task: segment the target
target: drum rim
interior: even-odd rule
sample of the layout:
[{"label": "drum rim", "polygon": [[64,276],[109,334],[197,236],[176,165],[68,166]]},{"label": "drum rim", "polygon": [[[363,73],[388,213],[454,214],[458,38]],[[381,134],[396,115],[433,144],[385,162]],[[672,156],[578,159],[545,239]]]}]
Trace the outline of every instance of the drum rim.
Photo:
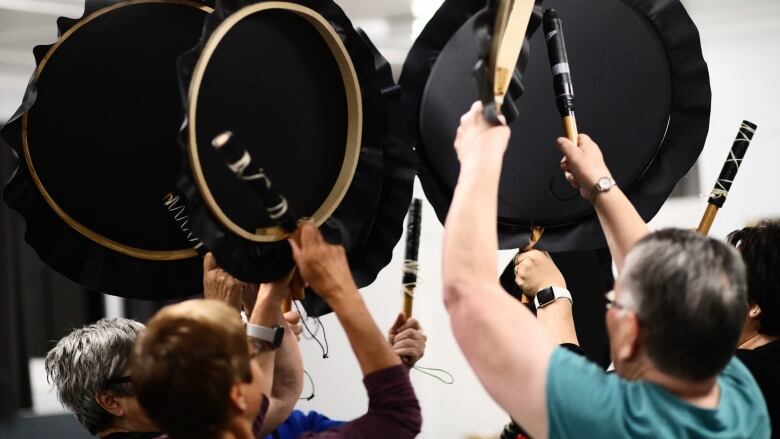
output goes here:
[{"label": "drum rim", "polygon": [[[148,250],[121,243],[93,230],[76,220],[61,207],[53,198],[46,189],[34,166],[30,150],[28,135],[29,114],[30,108],[23,113],[21,123],[21,137],[24,160],[35,185],[50,208],[69,226],[87,238],[111,250],[136,258],[157,261],[185,259],[197,256],[196,251],[191,248],[172,250]],[[48,62],[62,44],[75,32],[95,19],[115,10],[127,7],[145,4],[175,4],[193,7],[209,14],[214,10],[207,6],[188,0],[129,0],[98,9],[80,20],[69,29],[49,48],[34,72],[34,80],[38,81]]]},{"label": "drum rim", "polygon": [[234,234],[253,242],[276,242],[287,238],[289,234],[277,226],[258,228],[253,232],[246,231],[226,215],[214,197],[207,183],[200,163],[196,133],[196,121],[198,100],[200,87],[211,57],[219,44],[231,29],[243,19],[254,14],[271,10],[282,10],[294,13],[308,21],[318,32],[328,46],[338,65],[344,85],[347,104],[347,132],[344,159],[337,179],[326,198],[310,219],[317,226],[323,224],[333,213],[346,195],[352,181],[359,160],[362,138],[363,121],[362,100],[360,85],[354,65],[344,44],[330,22],[315,10],[298,4],[278,1],[270,1],[245,6],[229,16],[213,31],[204,45],[193,71],[187,98],[189,102],[186,147],[189,167],[203,202],[216,220]]}]

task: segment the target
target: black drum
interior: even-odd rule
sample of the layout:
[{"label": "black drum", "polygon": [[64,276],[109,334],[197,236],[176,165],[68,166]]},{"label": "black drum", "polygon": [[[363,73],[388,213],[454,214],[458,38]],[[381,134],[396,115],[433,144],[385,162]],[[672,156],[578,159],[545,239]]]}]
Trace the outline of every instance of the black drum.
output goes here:
[{"label": "black drum", "polygon": [[78,20],[59,19],[61,37],[54,45],[35,48],[37,67],[23,104],[9,124],[2,129],[2,137],[17,153],[22,163],[3,193],[7,203],[24,215],[27,222],[26,239],[49,266],[89,289],[133,298],[169,298],[193,294],[201,291],[201,261],[163,205],[163,197],[176,188],[176,176],[184,157],[177,145],[177,134],[183,115],[177,81],[176,58],[197,43],[205,18],[212,8],[190,0],[142,0],[110,3],[87,1],[85,16]]},{"label": "black drum", "polygon": [[[570,65],[575,87],[579,128],[598,142],[619,186],[624,190],[646,221],[653,217],[679,181],[694,164],[703,147],[708,131],[711,97],[707,67],[702,56],[698,31],[679,1],[623,0],[594,0],[586,2],[544,0],[544,8],[556,8],[564,24]],[[588,250],[607,246],[592,208],[565,181],[559,167],[561,155],[553,143],[563,132],[555,98],[543,32],[537,32],[530,41],[530,57],[523,76],[524,95],[514,102],[519,114],[511,125],[512,136],[504,162],[498,201],[498,222],[501,248],[523,248],[528,242],[529,227],[540,226],[546,229],[539,246],[550,251]],[[443,223],[460,170],[452,144],[460,117],[479,96],[471,74],[479,53],[474,32],[475,13],[484,7],[484,1],[449,0],[445,2],[417,39],[406,61],[401,79],[407,120],[420,157],[420,176],[423,188]]]},{"label": "black drum", "polygon": [[[287,200],[290,208],[297,216],[312,219],[330,241],[345,245],[357,285],[365,287],[388,262],[402,231],[404,214],[411,198],[415,164],[413,152],[405,137],[400,108],[400,90],[393,82],[386,62],[362,33],[357,32],[342,11],[331,1],[302,1],[298,2],[261,2],[238,5],[218,3],[217,12],[208,18],[203,38],[197,48],[183,56],[179,64],[182,86],[187,92],[187,124],[181,132],[189,163],[178,182],[181,192],[187,196],[192,230],[214,254],[220,266],[244,281],[267,282],[283,276],[293,265],[286,233],[271,220],[264,206],[248,184],[238,179],[226,166],[219,152],[212,147],[211,140],[222,132],[231,131],[263,169],[273,185]],[[315,314],[325,311],[321,304],[307,299],[307,308]]]}]

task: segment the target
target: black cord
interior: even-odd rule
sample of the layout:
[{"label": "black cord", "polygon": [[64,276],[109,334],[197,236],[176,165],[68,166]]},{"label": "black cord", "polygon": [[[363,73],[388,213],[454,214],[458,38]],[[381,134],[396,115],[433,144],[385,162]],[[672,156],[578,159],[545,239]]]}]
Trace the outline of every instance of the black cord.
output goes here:
[{"label": "black cord", "polygon": [[[440,381],[445,384],[450,385],[454,383],[455,379],[453,375],[447,371],[442,369],[434,368],[429,368],[415,365],[411,367],[421,373],[428,375]],[[431,372],[439,372],[449,377],[449,379],[445,379]]]},{"label": "black cord", "polygon": [[[310,335],[319,345],[321,349],[324,358],[328,358],[329,348],[326,336],[324,327],[317,317],[314,317],[316,323],[317,323],[322,327],[325,344],[321,343],[314,333],[313,333],[305,322],[308,317],[301,317],[301,321],[305,329]],[[302,316],[299,306],[297,301],[292,301],[295,307],[297,312]]]},{"label": "black cord", "polygon": [[311,385],[311,391],[309,396],[304,397],[300,397],[297,399],[302,400],[311,401],[315,396],[315,387],[314,382],[310,374],[304,369],[304,373],[307,378],[308,378]]}]

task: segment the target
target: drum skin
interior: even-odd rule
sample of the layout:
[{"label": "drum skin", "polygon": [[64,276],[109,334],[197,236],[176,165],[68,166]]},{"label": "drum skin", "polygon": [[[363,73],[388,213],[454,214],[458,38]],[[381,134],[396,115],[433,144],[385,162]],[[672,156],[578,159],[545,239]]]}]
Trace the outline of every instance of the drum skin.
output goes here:
[{"label": "drum skin", "polygon": [[89,289],[130,298],[161,299],[188,296],[202,291],[202,263],[162,204],[163,197],[176,187],[176,175],[184,157],[177,145],[177,129],[183,116],[177,85],[176,60],[181,53],[197,43],[205,17],[211,8],[200,3],[185,1],[141,1],[109,3],[87,1],[85,14],[80,20],[58,19],[60,38],[54,45],[37,47],[34,51],[38,66],[19,110],[2,130],[2,137],[17,153],[21,164],[2,194],[6,202],[24,216],[27,223],[26,239],[48,266]]},{"label": "drum skin", "polygon": [[[286,236],[271,230],[273,226],[257,197],[227,170],[222,160],[210,146],[210,138],[221,131],[232,130],[262,166],[298,217],[312,217],[328,241],[345,246],[356,283],[361,287],[370,284],[389,261],[402,232],[404,215],[411,199],[416,160],[405,131],[400,104],[401,95],[390,74],[388,64],[363,33],[356,31],[342,10],[331,1],[302,1],[294,2],[218,2],[217,13],[208,18],[200,45],[179,59],[181,89],[186,90],[187,124],[182,130],[182,143],[188,152],[188,163],[177,181],[180,192],[186,196],[190,210],[192,231],[205,242],[223,268],[244,281],[267,282],[283,276],[294,266]],[[329,195],[338,189],[339,174],[354,153],[354,171],[337,204],[325,207]],[[311,290],[303,305],[315,316],[329,311],[325,305]],[[360,137],[350,145],[350,124],[355,122],[351,101],[358,96]],[[323,29],[336,35],[344,50],[334,50],[333,35],[323,35]],[[348,58],[354,77],[352,90],[344,58]],[[317,210],[331,212],[320,216]]]},{"label": "drum skin", "polygon": [[[576,109],[580,131],[591,135],[599,143],[614,177],[646,221],[652,218],[677,184],[698,159],[708,132],[711,97],[707,67],[702,57],[698,31],[678,1],[655,2],[647,0],[600,0],[588,2],[546,0],[543,7],[556,9],[562,19],[577,102]],[[570,251],[603,248],[606,244],[592,208],[565,181],[559,167],[561,156],[554,143],[563,133],[561,118],[556,109],[551,74],[543,35],[540,31],[530,40],[531,56],[523,76],[524,95],[514,103],[520,114],[511,124],[512,136],[504,161],[498,199],[498,228],[501,248],[523,248],[528,242],[528,229],[534,225],[546,228],[539,247],[552,251]],[[473,36],[473,16],[484,5],[477,1],[446,1],[422,32],[406,61],[400,82],[404,90],[405,115],[420,158],[420,176],[423,188],[443,223],[460,168],[452,146],[459,118],[477,98],[477,88],[469,74],[476,61],[477,48]]]}]

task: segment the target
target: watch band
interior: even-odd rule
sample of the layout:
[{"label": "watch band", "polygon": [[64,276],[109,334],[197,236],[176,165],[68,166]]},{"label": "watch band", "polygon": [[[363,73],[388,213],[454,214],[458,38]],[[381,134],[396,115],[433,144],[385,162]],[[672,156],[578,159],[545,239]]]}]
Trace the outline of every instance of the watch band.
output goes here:
[{"label": "watch band", "polygon": [[274,349],[280,347],[284,333],[284,326],[269,327],[248,323],[246,325],[246,332],[247,336],[253,339],[264,341],[269,343]]},{"label": "watch band", "polygon": [[617,185],[614,179],[608,176],[600,178],[594,185],[591,189],[589,202],[593,203],[595,200],[595,198],[598,194],[610,191],[614,187]]},{"label": "watch band", "polygon": [[534,298],[534,304],[536,309],[542,308],[552,303],[558,299],[564,298],[569,300],[573,304],[572,294],[567,289],[554,286],[550,286],[537,292]]}]

